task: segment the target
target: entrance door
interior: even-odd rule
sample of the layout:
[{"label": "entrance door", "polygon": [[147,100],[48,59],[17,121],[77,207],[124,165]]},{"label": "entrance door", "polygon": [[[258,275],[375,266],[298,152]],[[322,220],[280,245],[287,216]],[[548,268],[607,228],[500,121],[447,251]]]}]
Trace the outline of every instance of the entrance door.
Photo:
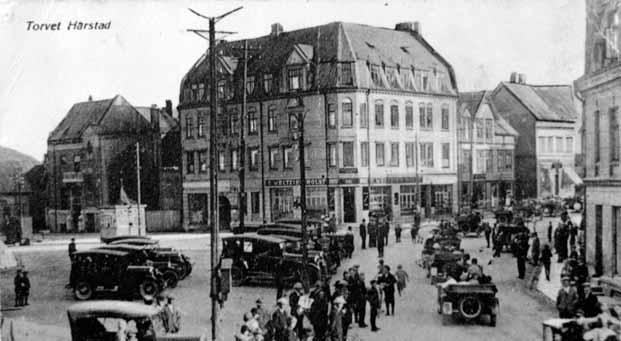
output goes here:
[{"label": "entrance door", "polygon": [[231,205],[229,200],[224,196],[219,196],[218,202],[219,206],[218,216],[219,220],[219,229],[230,229],[231,213]]},{"label": "entrance door", "polygon": [[86,216],[85,228],[87,232],[96,232],[95,221],[95,215],[92,213],[87,213]]},{"label": "entrance door", "polygon": [[356,223],[355,192],[355,187],[343,187],[343,195],[344,217],[344,223]]},{"label": "entrance door", "polygon": [[603,273],[603,261],[602,238],[602,205],[595,205],[595,234],[596,232],[595,239],[595,271],[597,276],[601,276]]}]

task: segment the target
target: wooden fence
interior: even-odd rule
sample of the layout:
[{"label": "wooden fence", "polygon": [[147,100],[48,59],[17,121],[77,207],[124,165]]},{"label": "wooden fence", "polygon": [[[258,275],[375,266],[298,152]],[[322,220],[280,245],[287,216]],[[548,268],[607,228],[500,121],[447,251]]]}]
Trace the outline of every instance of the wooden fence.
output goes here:
[{"label": "wooden fence", "polygon": [[182,231],[181,216],[180,211],[176,210],[159,210],[157,211],[146,211],[146,228],[148,232],[169,232]]}]

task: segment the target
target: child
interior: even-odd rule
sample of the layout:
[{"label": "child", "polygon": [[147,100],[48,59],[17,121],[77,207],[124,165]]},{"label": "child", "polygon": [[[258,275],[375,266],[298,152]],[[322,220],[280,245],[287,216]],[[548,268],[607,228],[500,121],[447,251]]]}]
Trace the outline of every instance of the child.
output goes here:
[{"label": "child", "polygon": [[397,278],[397,287],[399,295],[400,297],[401,295],[402,290],[404,290],[406,286],[406,282],[410,281],[409,280],[409,276],[408,274],[404,269],[403,271],[402,265],[399,264],[397,267],[397,272],[396,270],[395,275]]}]

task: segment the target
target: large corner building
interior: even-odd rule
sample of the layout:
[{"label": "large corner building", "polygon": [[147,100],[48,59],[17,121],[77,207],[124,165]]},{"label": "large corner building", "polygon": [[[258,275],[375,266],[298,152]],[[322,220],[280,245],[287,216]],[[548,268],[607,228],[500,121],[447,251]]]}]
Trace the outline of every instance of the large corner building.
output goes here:
[{"label": "large corner building", "polygon": [[[295,135],[298,113],[304,112],[307,186],[307,209],[311,212],[334,213],[339,223],[352,223],[367,218],[369,209],[384,207],[390,209],[396,220],[407,219],[418,204],[426,216],[453,212],[456,207],[456,122],[457,86],[452,66],[422,37],[419,23],[400,23],[393,29],[338,22],[287,32],[278,24],[273,24],[270,35],[248,40],[247,82],[243,84],[243,41],[221,42],[217,45],[218,141],[218,182],[220,221],[224,227],[237,217],[240,161],[239,139],[243,92],[247,93],[247,115],[243,118],[246,143],[244,163],[246,172],[245,185],[246,221],[271,221],[279,218],[300,216],[294,204],[300,197],[299,172]],[[183,182],[184,228],[189,229],[205,226],[208,220],[209,72],[208,59],[202,56],[182,79],[179,105],[183,152]]]}]

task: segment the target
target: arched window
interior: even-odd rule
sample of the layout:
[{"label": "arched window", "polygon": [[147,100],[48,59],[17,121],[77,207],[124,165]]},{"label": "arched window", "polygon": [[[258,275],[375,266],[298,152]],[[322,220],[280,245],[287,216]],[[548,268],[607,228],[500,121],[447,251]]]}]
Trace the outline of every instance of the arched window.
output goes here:
[{"label": "arched window", "polygon": [[342,126],[347,128],[348,127],[352,127],[353,125],[353,111],[352,102],[350,98],[347,98],[343,99],[341,108],[342,112]]}]

